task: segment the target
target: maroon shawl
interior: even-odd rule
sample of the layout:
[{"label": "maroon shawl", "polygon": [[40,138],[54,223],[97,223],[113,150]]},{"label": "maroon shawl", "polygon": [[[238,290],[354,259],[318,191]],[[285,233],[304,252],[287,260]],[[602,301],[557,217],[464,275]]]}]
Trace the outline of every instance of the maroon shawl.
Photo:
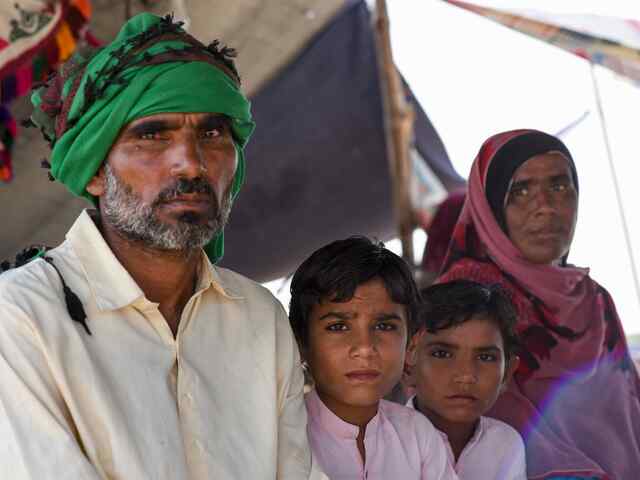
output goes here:
[{"label": "maroon shawl", "polygon": [[[564,475],[619,480],[634,480],[640,477],[640,379],[630,356],[623,330],[612,300],[607,291],[589,277],[589,270],[572,266],[549,266],[532,264],[523,257],[500,227],[490,207],[485,190],[487,173],[496,154],[510,141],[523,135],[535,134],[549,138],[545,133],[528,130],[518,130],[494,135],[483,144],[471,170],[466,201],[457,223],[439,282],[463,278],[488,283],[499,283],[508,291],[518,312],[517,330],[523,343],[520,367],[506,392],[501,396],[490,414],[511,424],[523,435],[527,448],[528,475],[530,479],[546,479]],[[510,162],[510,157],[498,157],[500,162]],[[500,164],[506,169],[514,166]]]},{"label": "maroon shawl", "polygon": [[422,267],[426,272],[433,272],[434,275],[440,272],[446,256],[452,233],[464,203],[465,195],[465,190],[453,192],[440,204],[434,217],[427,230],[428,237],[423,256]]}]

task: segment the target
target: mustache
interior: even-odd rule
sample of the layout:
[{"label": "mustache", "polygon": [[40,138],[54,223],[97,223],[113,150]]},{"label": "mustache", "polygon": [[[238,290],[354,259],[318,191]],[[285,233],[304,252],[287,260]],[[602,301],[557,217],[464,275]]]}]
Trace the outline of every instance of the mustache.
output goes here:
[{"label": "mustache", "polygon": [[180,178],[172,185],[161,191],[154,202],[154,206],[161,203],[169,202],[178,197],[185,194],[205,194],[209,196],[213,202],[215,199],[215,193],[213,188],[203,177],[197,177],[192,179]]}]

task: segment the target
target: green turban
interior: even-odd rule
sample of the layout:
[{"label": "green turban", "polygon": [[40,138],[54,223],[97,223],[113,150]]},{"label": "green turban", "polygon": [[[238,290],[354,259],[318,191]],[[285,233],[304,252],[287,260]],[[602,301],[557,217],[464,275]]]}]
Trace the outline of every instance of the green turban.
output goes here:
[{"label": "green turban", "polygon": [[[217,41],[205,46],[182,30],[180,23],[174,23],[169,16],[162,18],[145,12],[134,17],[124,25],[114,41],[90,56],[85,56],[80,52],[42,87],[33,93],[32,102],[35,107],[31,119],[51,143],[50,176],[63,183],[73,194],[90,199],[95,205],[96,201],[85,189],[100,168],[123,127],[136,119],[160,113],[217,113],[226,115],[231,121],[231,128],[238,157],[238,165],[231,190],[232,200],[237,195],[243,182],[245,170],[244,148],[255,126],[250,113],[250,103],[239,90],[239,79],[231,58],[233,50],[220,47]],[[222,232],[204,248],[210,259],[215,262],[223,256],[223,236]]]}]

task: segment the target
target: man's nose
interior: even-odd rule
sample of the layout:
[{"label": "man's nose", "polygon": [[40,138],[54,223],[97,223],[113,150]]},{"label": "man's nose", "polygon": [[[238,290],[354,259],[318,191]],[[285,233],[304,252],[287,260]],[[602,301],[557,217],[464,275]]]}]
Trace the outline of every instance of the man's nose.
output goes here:
[{"label": "man's nose", "polygon": [[204,159],[196,138],[191,135],[185,135],[185,136],[175,140],[173,148],[170,151],[171,172],[174,177],[185,178],[196,178],[201,176],[206,170]]}]

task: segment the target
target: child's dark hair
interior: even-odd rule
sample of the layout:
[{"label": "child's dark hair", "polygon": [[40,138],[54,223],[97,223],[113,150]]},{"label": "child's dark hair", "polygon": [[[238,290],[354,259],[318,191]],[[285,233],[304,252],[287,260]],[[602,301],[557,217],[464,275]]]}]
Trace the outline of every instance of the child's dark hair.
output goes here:
[{"label": "child's dark hair", "polygon": [[507,360],[517,353],[520,343],[514,329],[517,318],[515,310],[505,291],[497,284],[487,286],[476,282],[465,280],[457,280],[434,285],[421,290],[423,302],[419,311],[420,323],[428,332],[432,333],[461,324],[469,320],[473,315],[484,314],[496,323],[502,335],[505,356]]},{"label": "child's dark hair", "polygon": [[372,241],[364,236],[356,236],[341,240],[335,241],[317,250],[300,265],[292,278],[289,317],[292,329],[298,342],[302,347],[306,347],[308,339],[308,323],[311,309],[323,301],[346,302],[352,299],[357,287],[377,277],[382,281],[393,301],[406,306],[407,326],[409,337],[415,330],[415,325],[419,294],[410,269],[404,260],[384,247],[382,243]]}]

